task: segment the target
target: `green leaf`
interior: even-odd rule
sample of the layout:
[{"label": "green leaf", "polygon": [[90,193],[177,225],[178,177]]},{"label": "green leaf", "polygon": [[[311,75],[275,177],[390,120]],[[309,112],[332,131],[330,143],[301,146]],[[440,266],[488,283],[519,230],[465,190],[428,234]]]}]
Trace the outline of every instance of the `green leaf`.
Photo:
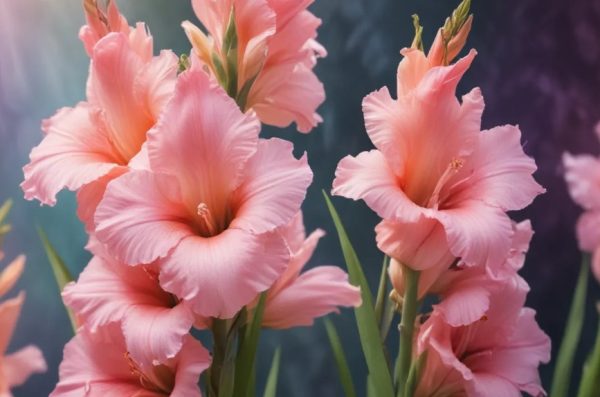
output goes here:
[{"label": "green leaf", "polygon": [[394,393],[393,384],[388,365],[373,305],[371,291],[355,251],[347,235],[339,216],[327,194],[323,192],[328,207],[336,228],[348,270],[351,284],[360,286],[362,298],[362,305],[354,310],[363,351],[369,372],[372,377],[375,394],[379,397],[392,397]]},{"label": "green leaf", "polygon": [[[59,292],[62,292],[65,285],[74,280],[66,265],[53,246],[48,239],[47,235],[41,227],[38,227],[38,232],[48,259],[50,263],[58,286]],[[65,307],[73,329],[76,333],[78,326],[74,315],[69,308]]]},{"label": "green leaf", "polygon": [[9,199],[4,202],[4,203],[0,208],[0,225],[3,224],[7,217],[13,204],[13,201]]},{"label": "green leaf", "polygon": [[264,393],[264,397],[276,397],[277,384],[278,380],[279,371],[281,356],[281,348],[277,348],[276,352],[275,352],[270,371],[268,376],[266,385]]},{"label": "green leaf", "polygon": [[550,396],[553,397],[567,397],[569,390],[574,356],[578,345],[584,320],[585,312],[585,306],[589,273],[589,256],[585,255],[581,268],[572,302],[571,307],[562,342],[556,362]]},{"label": "green leaf", "polygon": [[329,318],[325,318],[324,321],[325,326],[336,363],[343,389],[346,397],[356,397],[355,389],[352,381],[352,377],[340,339],[335,327]]},{"label": "green leaf", "polygon": [[600,322],[597,331],[597,335],[593,352],[591,353],[586,362],[583,369],[583,373],[579,388],[578,397],[596,397],[598,392],[600,389]]},{"label": "green leaf", "polygon": [[260,297],[257,305],[254,310],[254,314],[250,325],[246,327],[245,333],[240,337],[242,338],[236,362],[235,372],[236,378],[234,393],[234,397],[248,397],[254,395],[254,389],[252,391],[255,360],[259,339],[266,300],[267,293],[263,292]]},{"label": "green leaf", "polygon": [[384,258],[381,272],[379,282],[375,306],[375,313],[377,320],[378,324],[382,325],[381,324],[382,319],[387,296],[387,284],[388,276],[387,272],[390,260],[390,258],[385,254]]}]

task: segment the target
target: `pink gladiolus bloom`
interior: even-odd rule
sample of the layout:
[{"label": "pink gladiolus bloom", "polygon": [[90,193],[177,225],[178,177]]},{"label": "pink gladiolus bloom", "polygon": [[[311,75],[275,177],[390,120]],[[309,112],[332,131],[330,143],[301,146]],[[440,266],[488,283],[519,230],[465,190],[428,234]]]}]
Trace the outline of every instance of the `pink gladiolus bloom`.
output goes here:
[{"label": "pink gladiolus bloom", "polygon": [[243,114],[232,99],[197,66],[180,75],[173,98],[166,107],[156,127],[149,132],[147,145],[150,170],[132,170],[110,183],[96,213],[97,236],[119,260],[130,265],[145,264],[160,260],[160,284],[167,291],[190,304],[196,314],[207,317],[229,318],[255,298],[257,294],[269,288],[284,271],[289,260],[287,245],[277,229],[289,223],[300,207],[313,176],[305,156],[298,160],[293,157],[291,143],[279,139],[259,140],[260,123],[252,112]]},{"label": "pink gladiolus bloom", "polygon": [[521,133],[516,126],[504,126],[485,131],[480,130],[484,101],[478,88],[463,96],[462,103],[455,96],[456,86],[476,55],[473,51],[453,65],[432,67],[420,50],[407,49],[398,70],[398,99],[394,101],[386,87],[367,96],[363,103],[367,132],[377,149],[344,158],[339,162],[332,193],[357,200],[362,199],[384,220],[377,228],[379,249],[415,270],[448,266],[457,258],[467,265],[499,266],[509,253],[513,230],[506,211],[522,209],[544,190],[533,179],[532,174],[536,169],[534,161],[525,155],[520,143]]},{"label": "pink gladiolus bloom", "polygon": [[[571,197],[578,204],[585,210],[578,220],[576,228],[579,248],[583,251],[592,253],[592,270],[597,280],[600,280],[600,158],[589,155],[572,155],[566,152],[563,156],[563,162],[566,170],[565,175]],[[596,128],[596,133],[600,139],[600,123]]]},{"label": "pink gladiolus bloom", "polygon": [[306,238],[302,213],[298,213],[292,222],[282,232],[292,252],[291,258],[287,268],[281,277],[273,285],[268,292],[263,319],[263,326],[274,328],[288,328],[300,326],[309,326],[313,324],[314,319],[333,312],[339,312],[338,307],[342,306],[351,307],[358,307],[362,301],[359,287],[354,286],[349,283],[347,274],[337,266],[319,266],[302,273],[303,268],[312,256],[320,238],[325,234],[319,228]]},{"label": "pink gladiolus bloom", "polygon": [[198,386],[198,379],[201,373],[209,367],[211,361],[209,352],[191,336],[186,336],[180,353],[165,363],[142,368],[128,352],[121,330],[117,325],[103,327],[98,333],[92,334],[83,329],[65,346],[63,360],[59,369],[59,382],[50,397],[103,397],[107,396],[132,397],[136,396],[153,397],[167,396],[176,397],[201,397],[201,392]]},{"label": "pink gladiolus bloom", "polygon": [[158,279],[158,270],[156,266],[127,266],[114,260],[96,243],[91,243],[92,251],[95,255],[80,275],[77,283],[69,283],[63,291],[63,300],[79,317],[88,331],[95,332],[104,325],[115,322],[121,325],[127,348],[133,359],[143,368],[155,362],[163,363],[172,358],[180,351],[184,338],[188,334],[195,318],[187,305],[161,289]]},{"label": "pink gladiolus bloom", "polygon": [[490,306],[486,313],[478,320],[466,326],[454,327],[447,324],[437,308],[421,328],[417,340],[418,349],[417,354],[427,353],[426,365],[415,396],[420,397],[436,397],[462,395],[473,397],[502,396],[520,396],[522,391],[536,397],[544,394],[539,378],[538,369],[540,363],[547,363],[550,358],[550,340],[539,327],[535,320],[535,312],[529,308],[523,308],[527,286],[523,280],[517,277],[506,282],[504,288],[495,290],[490,297]]},{"label": "pink gladiolus bloom", "polygon": [[[62,108],[51,118],[43,122],[44,137],[41,143],[31,151],[29,164],[24,167],[24,181],[22,185],[26,199],[37,199],[48,206],[56,203],[56,194],[65,187],[74,191],[81,189],[86,200],[80,200],[80,215],[87,224],[88,230],[93,228],[91,217],[103,192],[103,186],[112,178],[124,172],[134,163],[144,163],[139,154],[149,129],[153,127],[163,106],[173,92],[178,66],[177,57],[170,51],[163,51],[158,57],[153,57],[152,39],[142,23],[130,30],[111,1],[108,14],[121,23],[119,32],[97,32],[100,27],[90,24],[82,29],[82,37],[91,55],[91,65],[87,88],[87,101],[79,103],[75,108]],[[101,181],[100,186],[91,183]]]},{"label": "pink gladiolus bloom", "polygon": [[[17,323],[25,297],[25,295],[22,291],[18,296],[0,303],[0,396],[5,397],[12,397],[10,390],[14,387],[22,385],[32,374],[45,372],[47,369],[45,361],[41,352],[37,347],[31,345],[10,354],[5,354]],[[15,284],[23,271],[25,263],[25,258],[21,255],[0,273],[0,296],[5,295]]]},{"label": "pink gladiolus bloom", "polygon": [[230,17],[234,11],[237,36],[237,93],[241,92],[250,84],[252,85],[242,106],[246,109],[253,109],[263,123],[283,127],[295,122],[299,131],[307,133],[323,120],[315,111],[325,98],[324,88],[313,71],[317,58],[327,55],[325,49],[315,41],[317,35],[316,31],[321,21],[306,9],[314,0],[301,0],[294,2],[282,0],[192,0],[195,13],[209,33],[210,38],[190,22],[184,22],[183,26],[194,48],[195,53],[213,72],[218,78],[219,72],[215,59],[219,59],[223,66],[227,64],[223,46]]}]

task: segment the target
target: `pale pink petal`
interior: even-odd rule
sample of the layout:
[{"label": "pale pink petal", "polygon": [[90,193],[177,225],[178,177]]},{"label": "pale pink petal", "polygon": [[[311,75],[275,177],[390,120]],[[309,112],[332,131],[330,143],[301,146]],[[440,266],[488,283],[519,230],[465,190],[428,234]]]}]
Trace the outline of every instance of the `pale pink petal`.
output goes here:
[{"label": "pale pink petal", "polygon": [[459,207],[438,212],[434,215],[444,226],[451,252],[469,266],[478,265],[487,265],[493,267],[500,266],[507,256],[511,247],[511,240],[513,233],[512,225],[509,217],[500,209],[496,207],[491,207],[480,201],[463,202]]},{"label": "pale pink petal", "polygon": [[148,171],[136,170],[123,175],[109,183],[104,196],[97,209],[95,217],[96,233],[99,240],[105,244],[117,259],[130,265],[146,264],[165,256],[184,237],[194,233],[185,220],[188,215],[182,204],[177,179],[163,174],[154,174]]},{"label": "pale pink petal", "polygon": [[172,397],[201,397],[202,394],[198,385],[198,380],[201,373],[208,369],[211,363],[212,359],[209,351],[205,348],[195,339],[190,334],[184,339],[184,343],[181,352],[177,358],[177,371],[175,379],[175,386],[171,394]]},{"label": "pale pink petal", "polygon": [[126,167],[119,166],[113,168],[109,173],[99,178],[94,181],[83,186],[77,191],[77,214],[79,218],[83,223],[87,232],[90,233],[94,232],[96,227],[94,219],[95,213],[98,206],[104,195],[107,186],[110,182],[128,171]]},{"label": "pale pink petal", "polygon": [[120,14],[115,1],[108,1],[106,9],[101,7],[97,0],[85,0],[84,3],[87,25],[84,25],[80,30],[79,37],[82,41],[89,56],[93,56],[93,49],[95,45],[99,40],[110,32],[120,32],[128,34],[130,30],[128,23],[124,16]]},{"label": "pale pink petal", "polygon": [[8,355],[3,358],[2,369],[7,380],[10,388],[22,385],[31,375],[47,372],[47,366],[42,353],[37,347],[30,345],[14,353]]},{"label": "pale pink petal", "polygon": [[332,266],[319,266],[302,274],[289,285],[273,297],[269,299],[266,305],[263,320],[263,326],[273,328],[287,328],[299,326],[309,326],[313,324],[314,319],[333,312],[337,313],[340,306],[349,307],[359,307],[362,301],[359,288],[351,285],[348,280],[348,276],[342,269]]},{"label": "pale pink petal", "polygon": [[56,194],[65,187],[72,191],[109,173],[120,161],[119,155],[113,150],[106,128],[102,121],[99,110],[84,102],[73,108],[64,108],[58,111],[56,115],[44,122],[43,127],[46,133],[42,142],[31,151],[30,158],[30,163],[23,168],[25,180],[21,185],[27,200],[37,199],[48,205],[54,205],[56,201]]},{"label": "pale pink petal", "polygon": [[11,339],[17,323],[25,297],[24,292],[20,292],[18,296],[0,303],[0,356],[4,354],[6,351]]},{"label": "pale pink petal", "polygon": [[574,201],[586,209],[600,208],[600,159],[589,155],[580,155],[574,156],[568,153],[563,153],[563,162],[565,169],[565,179],[569,188],[569,192]]},{"label": "pale pink petal", "polygon": [[228,229],[218,235],[210,238],[196,236],[185,238],[162,263],[160,281],[163,288],[189,303],[197,314],[209,317],[230,318],[244,306],[252,301],[261,292],[269,288],[283,272],[289,260],[289,253],[284,240],[276,233],[257,235],[238,229]]},{"label": "pale pink petal", "polygon": [[181,347],[183,338],[189,331],[194,321],[193,316],[185,304],[176,302],[174,298],[161,289],[153,269],[148,269],[140,266],[130,267],[95,255],[79,277],[77,283],[72,283],[66,286],[63,293],[64,302],[76,312],[90,331],[95,332],[100,327],[112,322],[118,322],[122,324],[127,347],[135,361],[142,366],[151,365],[153,361],[164,362],[178,353]]},{"label": "pale pink petal", "polygon": [[226,211],[227,204],[224,198],[239,185],[248,159],[254,155],[257,147],[260,124],[251,111],[245,115],[240,111],[237,105],[221,88],[211,81],[208,75],[198,66],[180,75],[173,98],[168,104],[155,128],[149,133],[148,148],[151,166],[154,171],[169,174],[178,179],[185,199],[189,207],[195,211],[200,202],[194,200],[200,200],[209,207],[215,219],[223,219]]},{"label": "pale pink petal", "polygon": [[306,234],[304,223],[303,214],[300,210],[294,217],[291,222],[280,229],[280,233],[288,245],[292,253],[294,253],[301,249],[304,244],[305,244]]},{"label": "pale pink petal", "polygon": [[375,150],[363,152],[356,157],[348,156],[342,159],[338,165],[333,186],[332,194],[342,196],[356,200],[361,199],[382,218],[391,218],[411,222],[419,221],[423,210],[411,201],[400,188],[398,184],[398,178],[393,172],[382,153]]},{"label": "pale pink petal", "polygon": [[136,77],[133,88],[135,96],[145,103],[144,110],[148,111],[148,116],[152,119],[157,120],[161,111],[171,98],[173,94],[177,77],[178,67],[178,58],[171,50],[163,50],[158,57],[153,58],[139,73]]},{"label": "pale pink petal", "polygon": [[270,293],[276,293],[277,290],[286,286],[298,277],[304,267],[308,262],[314,253],[319,241],[325,234],[324,230],[317,229],[308,236],[299,249],[291,251],[292,252],[292,256],[284,274],[280,278],[274,286],[270,289]]},{"label": "pale pink petal", "polygon": [[476,279],[469,282],[465,282],[454,288],[451,293],[444,295],[440,303],[436,305],[437,309],[449,325],[456,327],[470,324],[482,318],[489,308],[489,299],[490,293],[489,286]]},{"label": "pale pink petal", "polygon": [[124,34],[110,33],[96,44],[90,72],[90,86],[91,94],[95,104],[103,110],[111,135],[111,141],[125,161],[129,161],[139,150],[146,138],[146,133],[153,125],[155,121],[147,109],[147,103],[136,95],[134,88],[139,74],[145,68],[145,60],[140,57],[129,44],[128,38]]},{"label": "pale pink petal", "polygon": [[507,259],[507,264],[512,270],[517,271],[523,267],[525,260],[525,256],[529,248],[530,242],[534,233],[529,219],[518,223],[513,223],[514,235],[513,234],[512,245],[510,255]]},{"label": "pale pink petal", "polygon": [[414,89],[416,89],[425,75],[431,68],[429,61],[423,52],[417,49],[411,48],[406,48],[401,51],[401,53],[404,57],[398,66],[397,75],[397,91],[399,97],[412,93]]},{"label": "pale pink petal", "polygon": [[315,111],[325,100],[324,87],[312,70],[304,64],[290,64],[286,63],[272,67],[262,73],[258,80],[254,84],[249,96],[248,103],[256,112],[263,123],[283,128],[289,126],[292,122],[296,123],[298,131],[308,133],[323,120]]},{"label": "pale pink petal", "polygon": [[449,267],[455,259],[449,249],[444,228],[437,220],[423,217],[416,222],[412,223],[383,220],[375,227],[378,248],[392,258],[413,269],[420,271],[435,267],[444,266]]},{"label": "pale pink petal", "polygon": [[455,95],[456,88],[460,80],[469,68],[477,54],[476,50],[471,50],[466,56],[460,59],[455,63],[451,65],[434,67],[427,72],[423,77],[414,93],[422,99],[435,100],[448,95]]},{"label": "pale pink petal", "polygon": [[600,211],[586,211],[578,219],[576,227],[577,237],[580,249],[587,252],[594,252],[600,245]]},{"label": "pale pink petal", "polygon": [[313,176],[305,154],[299,161],[293,157],[293,146],[290,142],[275,138],[267,140],[260,140],[256,154],[247,162],[244,172],[244,181],[236,191],[232,200],[235,214],[235,218],[229,227],[242,229],[255,233],[262,233],[273,230],[278,227],[288,224],[297,213],[305,197],[307,188],[312,181]]},{"label": "pale pink petal", "polygon": [[[495,397],[522,397],[521,390],[508,380],[488,373],[474,374],[473,385],[469,387],[469,396],[478,397],[487,397],[492,391],[494,396]],[[537,393],[533,395],[537,397]]]},{"label": "pale pink petal", "polygon": [[14,260],[5,268],[4,268],[0,274],[0,297],[4,295],[11,290],[20,277],[24,269],[26,259],[24,255],[20,255]]},{"label": "pale pink petal", "polygon": [[458,187],[452,194],[451,202],[457,202],[461,200],[476,199],[501,208],[505,210],[519,210],[530,204],[536,196],[546,191],[534,179],[532,175],[537,168],[533,159],[525,155],[521,143],[521,133],[518,127],[508,125],[481,132],[479,139],[479,146],[470,157],[466,158],[462,173],[468,174],[467,181]]}]

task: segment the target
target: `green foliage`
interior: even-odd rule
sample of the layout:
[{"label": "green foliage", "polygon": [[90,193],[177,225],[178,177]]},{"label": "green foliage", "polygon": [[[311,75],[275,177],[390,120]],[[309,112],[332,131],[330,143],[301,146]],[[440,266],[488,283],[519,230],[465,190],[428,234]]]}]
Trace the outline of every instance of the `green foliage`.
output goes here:
[{"label": "green foliage", "polygon": [[346,397],[356,397],[356,394],[350,371],[342,345],[335,327],[329,318],[325,318],[324,322],[325,326],[336,363],[343,389]]}]

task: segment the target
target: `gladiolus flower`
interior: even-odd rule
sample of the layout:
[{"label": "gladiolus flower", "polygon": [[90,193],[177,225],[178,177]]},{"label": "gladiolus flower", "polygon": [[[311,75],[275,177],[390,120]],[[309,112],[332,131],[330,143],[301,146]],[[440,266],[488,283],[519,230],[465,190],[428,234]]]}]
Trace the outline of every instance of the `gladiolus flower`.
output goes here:
[{"label": "gladiolus flower", "polygon": [[163,363],[172,358],[180,351],[184,338],[188,334],[195,318],[187,305],[161,289],[158,279],[158,270],[156,265],[131,267],[116,261],[97,243],[90,244],[95,255],[80,275],[78,281],[65,286],[62,295],[65,302],[83,321],[85,328],[91,332],[96,332],[101,327],[111,323],[117,323],[121,325],[127,348],[133,359],[144,368],[155,362]]},{"label": "gladiolus flower", "polygon": [[[140,151],[146,139],[146,133],[154,125],[163,106],[172,93],[177,73],[177,57],[170,51],[163,51],[158,57],[153,57],[152,38],[148,34],[143,23],[131,31],[111,1],[109,8],[109,18],[112,28],[120,20],[118,32],[99,31],[100,27],[88,16],[89,24],[82,29],[82,37],[92,59],[88,84],[87,101],[79,103],[75,108],[63,108],[41,125],[45,133],[41,143],[31,151],[29,164],[24,167],[25,180],[22,184],[26,199],[37,199],[48,206],[56,203],[56,194],[65,187],[74,191],[81,189],[86,201],[80,203],[80,215],[87,224],[88,230],[93,228],[91,217],[103,192],[103,187],[110,179],[127,171],[128,167],[144,161]],[[99,187],[91,183],[103,180]]]},{"label": "gladiolus flower", "polygon": [[354,286],[349,283],[347,274],[337,266],[319,266],[302,273],[303,268],[312,256],[320,238],[324,236],[324,232],[318,229],[306,237],[302,213],[298,213],[289,226],[285,227],[282,231],[292,253],[289,263],[284,273],[273,285],[268,292],[263,319],[263,326],[273,328],[288,328],[300,326],[309,326],[313,324],[314,319],[333,312],[339,312],[339,306],[354,307],[360,306],[362,301],[359,287]]},{"label": "gladiolus flower", "polygon": [[[315,41],[317,28],[322,22],[306,9],[313,0],[304,0],[293,2],[278,0],[192,0],[195,13],[209,33],[209,38],[198,28],[188,21],[184,22],[183,26],[196,54],[222,84],[235,87],[229,94],[236,97],[243,110],[253,109],[263,123],[283,127],[295,122],[299,131],[306,133],[323,120],[316,112],[317,107],[324,101],[325,95],[323,87],[313,71],[317,58],[327,55],[325,49]],[[230,20],[234,22],[236,37],[235,48],[231,49]],[[227,64],[234,62],[234,73],[227,70]]]},{"label": "gladiolus flower", "polygon": [[535,311],[523,307],[527,286],[523,280],[517,277],[505,283],[504,288],[492,292],[489,309],[480,319],[468,325],[456,327],[449,326],[437,309],[421,327],[417,340],[418,354],[427,353],[426,364],[415,395],[417,397],[438,397],[452,395],[465,395],[470,397],[501,396],[520,396],[522,391],[534,396],[544,394],[539,377],[538,370],[540,363],[547,363],[550,358],[550,340],[539,327],[535,320]]},{"label": "gladiolus flower", "polygon": [[486,265],[496,268],[506,257],[510,248],[512,232],[511,222],[505,211],[522,209],[544,190],[533,179],[532,174],[536,169],[534,161],[525,155],[520,143],[521,132],[515,126],[504,126],[485,131],[480,130],[484,102],[478,88],[465,95],[461,104],[455,96],[456,86],[474,58],[474,51],[451,66],[430,67],[422,51],[412,49],[402,51],[405,56],[398,69],[398,99],[393,101],[386,87],[367,96],[363,103],[367,131],[377,150],[361,153],[355,157],[349,156],[339,161],[332,193],[357,200],[362,199],[384,220],[377,228],[379,248],[398,261],[419,271],[436,266],[449,266],[457,258],[467,265]]},{"label": "gladiolus flower", "polygon": [[[25,295],[22,291],[18,296],[0,303],[0,395],[4,397],[12,397],[10,389],[22,385],[32,374],[45,372],[47,369],[45,361],[41,352],[37,347],[31,345],[10,354],[5,354],[15,329],[25,297]],[[0,296],[5,295],[14,285],[22,273],[25,263],[25,256],[20,256],[5,268],[0,275]]]},{"label": "gladiolus flower", "polygon": [[[566,170],[565,177],[572,199],[585,210],[578,220],[576,228],[579,248],[583,251],[592,253],[592,270],[597,280],[600,280],[600,158],[589,155],[572,155],[566,152],[563,156],[563,162]],[[600,139],[600,123],[596,128],[596,133]]]},{"label": "gladiolus flower", "polygon": [[96,213],[96,235],[120,261],[130,265],[145,264],[160,260],[159,280],[162,287],[190,304],[196,314],[206,317],[229,318],[255,298],[257,294],[269,288],[284,271],[289,260],[288,248],[277,229],[290,222],[299,209],[313,176],[305,156],[298,160],[293,157],[291,143],[277,139],[259,140],[260,124],[252,112],[243,114],[233,100],[197,66],[179,75],[173,98],[167,106],[155,128],[149,132],[147,145],[150,170],[131,170],[110,183]]},{"label": "gladiolus flower", "polygon": [[176,356],[165,363],[142,368],[128,352],[121,330],[118,326],[113,325],[102,328],[98,333],[92,334],[82,329],[65,347],[63,360],[59,369],[59,382],[50,397],[70,397],[139,396],[158,397],[162,396],[183,397],[201,397],[201,392],[197,382],[200,374],[209,367],[211,361],[209,352],[190,335],[185,338],[181,352]]}]

